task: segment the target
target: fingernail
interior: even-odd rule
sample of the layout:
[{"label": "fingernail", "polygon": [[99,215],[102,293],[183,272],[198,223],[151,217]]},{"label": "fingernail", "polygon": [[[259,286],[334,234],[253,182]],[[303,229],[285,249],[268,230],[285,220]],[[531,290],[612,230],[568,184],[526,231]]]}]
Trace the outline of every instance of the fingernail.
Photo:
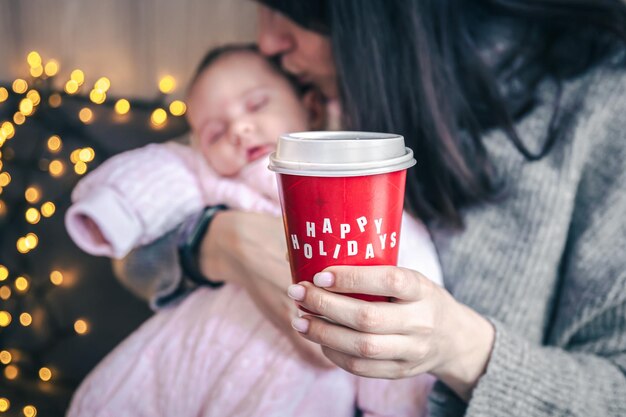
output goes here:
[{"label": "fingernail", "polygon": [[301,318],[294,318],[291,323],[292,327],[297,331],[301,333],[306,333],[308,330],[309,326],[309,322],[307,319]]},{"label": "fingernail", "polygon": [[331,287],[334,283],[334,275],[330,272],[321,272],[314,275],[314,284],[319,287]]},{"label": "fingernail", "polygon": [[301,301],[304,299],[306,290],[303,286],[297,284],[293,284],[288,287],[288,296],[292,299],[297,301]]}]

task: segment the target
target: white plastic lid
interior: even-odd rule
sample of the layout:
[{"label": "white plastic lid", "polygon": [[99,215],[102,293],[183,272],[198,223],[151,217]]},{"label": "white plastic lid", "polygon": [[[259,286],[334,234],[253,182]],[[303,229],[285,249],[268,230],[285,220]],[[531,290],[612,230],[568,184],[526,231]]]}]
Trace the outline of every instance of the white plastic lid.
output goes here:
[{"label": "white plastic lid", "polygon": [[305,176],[314,176],[333,177],[374,175],[407,169],[416,164],[412,150],[405,146],[403,136],[394,134],[367,132],[345,131],[313,131],[292,133],[284,135],[279,138],[276,152],[270,155],[269,169],[278,173]]}]

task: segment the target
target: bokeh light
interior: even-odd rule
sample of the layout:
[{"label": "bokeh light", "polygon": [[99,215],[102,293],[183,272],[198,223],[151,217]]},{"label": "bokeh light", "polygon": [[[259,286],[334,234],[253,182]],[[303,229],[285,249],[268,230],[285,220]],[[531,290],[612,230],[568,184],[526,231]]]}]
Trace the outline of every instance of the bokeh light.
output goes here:
[{"label": "bokeh light", "polygon": [[46,367],[43,367],[39,369],[39,376],[41,380],[46,382],[50,380],[52,377],[52,373],[50,369]]},{"label": "bokeh light", "polygon": [[52,216],[55,212],[56,208],[53,202],[45,202],[41,207],[41,215],[47,218]]},{"label": "bokeh light", "polygon": [[164,109],[160,108],[158,108],[152,112],[151,119],[151,123],[155,126],[159,127],[163,125],[167,120],[167,114]]},{"label": "bokeh light", "polygon": [[30,326],[28,325],[32,324],[32,317],[29,313],[23,312],[25,313],[21,313],[19,319],[21,324],[25,327]]},{"label": "bokeh light", "polygon": [[63,276],[61,272],[57,270],[55,270],[50,273],[50,280],[53,284],[58,286],[62,284],[63,282]]},{"label": "bokeh light", "polygon": [[48,139],[47,144],[48,150],[54,153],[55,153],[61,150],[62,146],[62,142],[60,137],[57,135],[53,135]]},{"label": "bokeh light", "polygon": [[176,83],[175,78],[170,75],[165,75],[159,82],[159,89],[162,93],[167,94],[171,93],[175,88],[176,87]]},{"label": "bokeh light", "polygon": [[41,192],[39,188],[34,186],[31,186],[26,189],[25,194],[25,198],[27,202],[31,203],[35,203],[39,201],[41,197]]},{"label": "bokeh light", "polygon": [[92,122],[93,118],[93,114],[92,110],[86,107],[82,108],[79,112],[79,118],[83,123],[88,124]]},{"label": "bokeh light", "polygon": [[79,319],[75,321],[74,325],[74,329],[76,333],[82,335],[87,333],[89,329],[88,324],[84,319]]},{"label": "bokeh light", "polygon": [[28,83],[23,79],[17,78],[12,84],[12,88],[14,92],[18,94],[22,94],[26,92],[28,88]]},{"label": "bokeh light", "polygon": [[65,170],[65,166],[63,162],[60,160],[54,160],[52,161],[51,161],[48,168],[50,173],[53,177],[59,177],[63,174]]},{"label": "bokeh light", "polygon": [[40,212],[35,208],[30,207],[32,208],[27,209],[26,214],[25,212],[25,217],[28,223],[32,224],[36,224],[40,221],[41,217]]},{"label": "bokeh light", "polygon": [[85,79],[85,76],[83,71],[79,69],[76,69],[71,72],[70,79],[76,82],[79,86],[83,84]]},{"label": "bokeh light", "polygon": [[175,116],[181,116],[185,114],[187,108],[185,103],[183,101],[179,100],[174,100],[169,106],[170,113]]},{"label": "bokeh light", "polygon": [[115,104],[115,112],[118,114],[123,115],[128,113],[130,109],[130,104],[128,100],[124,99],[119,99]]},{"label": "bokeh light", "polygon": [[25,277],[21,276],[16,279],[14,284],[17,290],[21,292],[27,291],[27,290],[29,286],[29,282]]},{"label": "bokeh light", "polygon": [[47,76],[53,76],[57,74],[59,70],[59,65],[58,61],[54,60],[49,60],[45,65],[44,69]]}]

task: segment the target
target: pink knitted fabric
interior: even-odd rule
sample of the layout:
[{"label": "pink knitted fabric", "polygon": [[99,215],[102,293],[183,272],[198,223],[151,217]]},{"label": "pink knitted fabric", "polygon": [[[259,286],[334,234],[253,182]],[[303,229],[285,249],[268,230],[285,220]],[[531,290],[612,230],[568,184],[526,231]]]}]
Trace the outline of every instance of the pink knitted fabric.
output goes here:
[{"label": "pink knitted fabric", "polygon": [[[178,304],[159,311],[106,357],[88,376],[75,393],[67,416],[285,416],[353,416],[357,406],[368,416],[426,416],[426,398],[434,380],[428,375],[393,381],[355,377],[339,369],[323,370],[309,365],[296,353],[288,340],[258,310],[245,291],[233,285],[227,285],[219,290],[198,289]],[[120,207],[121,218],[137,218],[137,236],[123,246],[126,251],[139,244],[156,238],[205,204],[215,204],[222,201],[209,200],[212,186],[233,207],[276,213],[278,209],[274,175],[266,169],[266,161],[258,161],[245,169],[238,183],[242,188],[229,187],[238,180],[217,178],[190,149],[178,144],[154,145],[122,154],[108,161],[80,182],[73,195],[77,209],[66,217],[68,227],[74,227],[73,238],[81,229],[75,226],[89,217],[103,225],[102,234],[121,232],[123,242],[124,228],[118,224],[107,233],[106,222],[119,219],[114,207]],[[400,242],[399,265],[419,271],[441,285],[441,271],[434,247],[422,223],[404,214]],[[85,198],[94,193],[100,193],[98,198]],[[250,185],[242,183],[246,177]]]}]

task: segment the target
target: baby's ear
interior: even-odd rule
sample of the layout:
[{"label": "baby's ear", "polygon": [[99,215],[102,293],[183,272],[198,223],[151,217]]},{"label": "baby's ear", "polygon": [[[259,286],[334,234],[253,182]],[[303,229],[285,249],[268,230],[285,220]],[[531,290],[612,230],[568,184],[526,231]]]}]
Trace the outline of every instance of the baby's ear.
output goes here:
[{"label": "baby's ear", "polygon": [[311,130],[326,130],[327,114],[325,106],[325,100],[321,93],[316,88],[312,88],[304,93],[301,100],[308,114],[309,128]]}]

